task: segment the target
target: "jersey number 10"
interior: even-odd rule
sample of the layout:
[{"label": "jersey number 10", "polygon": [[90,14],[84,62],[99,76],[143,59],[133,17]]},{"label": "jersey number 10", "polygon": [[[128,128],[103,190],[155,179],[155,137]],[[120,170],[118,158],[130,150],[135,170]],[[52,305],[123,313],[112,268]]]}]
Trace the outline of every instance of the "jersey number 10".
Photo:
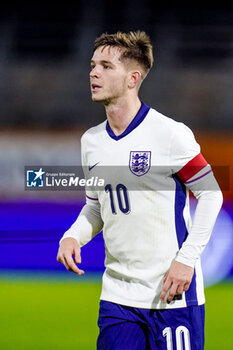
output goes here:
[{"label": "jersey number 10", "polygon": [[[117,196],[118,206],[121,212],[125,214],[129,214],[130,212],[130,206],[129,201],[127,187],[122,184],[118,184],[116,187],[116,192]],[[115,197],[111,184],[107,184],[105,187],[105,192],[108,193],[109,193],[110,199],[110,203],[112,212],[115,216],[117,214],[115,202],[116,201],[114,197]]]}]

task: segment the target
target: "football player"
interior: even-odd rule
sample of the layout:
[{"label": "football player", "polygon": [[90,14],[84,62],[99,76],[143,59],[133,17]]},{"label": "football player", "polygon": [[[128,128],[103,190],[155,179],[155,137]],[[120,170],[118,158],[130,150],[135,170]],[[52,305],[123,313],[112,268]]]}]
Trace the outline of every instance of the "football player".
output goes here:
[{"label": "football player", "polygon": [[[88,130],[82,137],[82,164],[87,178],[98,171],[102,167],[115,169],[106,173],[104,188],[86,188],[86,202],[76,221],[61,239],[57,259],[68,269],[80,275],[85,272],[76,265],[81,263],[80,248],[87,243],[103,229],[106,255],[98,323],[100,331],[96,348],[103,350],[183,349],[204,350],[204,288],[200,260],[200,256],[209,239],[217,216],[222,204],[222,195],[210,166],[203,156],[191,130],[187,126],[163,115],[141,101],[138,95],[139,88],[149,72],[153,63],[152,44],[146,32],[136,31],[127,33],[103,34],[96,39],[91,63],[90,80],[92,100],[104,104],[107,120],[99,125]],[[190,220],[188,191],[191,190],[198,201],[193,222]]]}]

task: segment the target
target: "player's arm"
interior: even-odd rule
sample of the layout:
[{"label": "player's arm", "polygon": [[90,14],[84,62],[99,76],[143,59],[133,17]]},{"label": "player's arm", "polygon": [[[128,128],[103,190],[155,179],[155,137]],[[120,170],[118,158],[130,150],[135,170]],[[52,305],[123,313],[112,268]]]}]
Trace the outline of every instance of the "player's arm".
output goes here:
[{"label": "player's arm", "polygon": [[191,190],[198,201],[192,226],[188,236],[179,251],[164,279],[163,288],[160,297],[163,302],[168,292],[167,302],[170,303],[176,294],[182,294],[183,291],[187,291],[191,283],[194,272],[194,267],[210,238],[211,233],[222,204],[223,199],[221,191],[210,167],[200,152],[200,147],[196,142],[191,131],[187,127],[183,134],[176,138],[173,149],[178,156],[172,158],[179,163],[182,159],[186,164],[176,173],[190,191]]},{"label": "player's arm", "polygon": [[[103,226],[103,222],[101,218],[100,209],[100,205],[97,197],[98,197],[96,192],[86,188],[86,203],[82,209],[77,219],[70,228],[69,230],[65,232],[65,233],[60,241],[59,248],[57,256],[57,260],[65,265],[66,269],[76,273],[80,275],[84,273],[84,271],[79,269],[77,265],[81,263],[81,247],[88,243],[93,237],[101,231]],[[85,133],[81,139],[81,154],[83,170],[86,180],[88,177],[88,161],[86,158],[87,151],[86,150],[86,138]]]},{"label": "player's arm", "polygon": [[194,267],[202,252],[210,239],[211,233],[222,204],[223,199],[221,190],[220,190],[212,172],[206,176],[207,177],[196,183],[194,182],[188,186],[198,200],[193,222],[191,229],[187,238],[180,249],[176,258],[172,264],[166,276],[165,276],[163,288],[161,295],[161,299],[163,301],[170,287],[169,294],[167,300],[168,304],[172,300],[175,294],[182,294],[183,291],[187,291],[191,283],[194,271]]},{"label": "player's arm", "polygon": [[194,271],[194,267],[201,254],[209,240],[213,227],[222,204],[223,199],[222,194],[214,177],[212,172],[206,176],[206,178],[200,181],[191,183],[188,187],[194,194],[198,201],[194,217],[194,220],[191,229],[187,238],[180,249],[176,258],[165,277],[163,288],[161,295],[161,299],[163,301],[168,291],[169,291],[167,302],[171,302],[175,294],[182,294],[183,291],[187,291],[191,283]]},{"label": "player's arm", "polygon": [[59,248],[57,256],[57,261],[61,262],[67,269],[76,273],[80,275],[84,273],[84,271],[79,269],[76,264],[81,264],[81,247],[88,243],[93,237],[101,231],[103,224],[100,213],[100,206],[98,200],[93,200],[87,199],[87,202],[82,209],[77,219],[73,224],[69,230],[65,232],[60,242]]}]

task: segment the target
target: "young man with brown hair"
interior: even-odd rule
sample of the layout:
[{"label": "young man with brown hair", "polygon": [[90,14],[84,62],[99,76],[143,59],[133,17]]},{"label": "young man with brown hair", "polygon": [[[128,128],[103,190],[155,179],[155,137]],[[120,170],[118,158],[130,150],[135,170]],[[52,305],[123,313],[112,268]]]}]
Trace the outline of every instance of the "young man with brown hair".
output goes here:
[{"label": "young man with brown hair", "polygon": [[[84,273],[76,264],[81,263],[80,248],[87,243],[99,232],[103,229],[106,255],[98,323],[100,330],[97,345],[98,350],[120,350],[167,349],[200,350],[204,348],[204,291],[200,260],[200,255],[208,241],[214,224],[222,203],[222,195],[210,167],[200,152],[200,148],[190,129],[183,124],[164,116],[141,102],[138,96],[139,87],[153,65],[152,45],[146,33],[138,31],[129,33],[103,34],[96,39],[91,64],[90,80],[92,100],[104,104],[107,120],[99,125],[88,130],[82,137],[82,161],[84,167],[90,167],[86,171],[87,177],[98,170],[102,166],[111,166],[115,169],[114,176],[107,175],[104,189],[86,188],[86,203],[76,221],[64,235],[61,240],[57,259],[70,270],[80,275]],[[198,200],[193,224],[190,219],[188,193],[190,189]]]}]

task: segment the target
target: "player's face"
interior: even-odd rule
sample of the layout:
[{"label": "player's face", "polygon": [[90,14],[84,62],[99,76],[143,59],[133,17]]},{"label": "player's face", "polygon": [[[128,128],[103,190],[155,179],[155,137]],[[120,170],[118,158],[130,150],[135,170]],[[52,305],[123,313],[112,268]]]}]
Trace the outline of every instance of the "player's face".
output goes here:
[{"label": "player's face", "polygon": [[107,46],[108,47],[101,47],[97,48],[92,57],[91,62],[90,82],[91,86],[92,100],[103,103],[104,105],[108,105],[112,103],[116,103],[118,99],[124,96],[126,92],[128,87],[128,83],[129,73],[125,64],[120,59],[122,51],[120,48]]}]

